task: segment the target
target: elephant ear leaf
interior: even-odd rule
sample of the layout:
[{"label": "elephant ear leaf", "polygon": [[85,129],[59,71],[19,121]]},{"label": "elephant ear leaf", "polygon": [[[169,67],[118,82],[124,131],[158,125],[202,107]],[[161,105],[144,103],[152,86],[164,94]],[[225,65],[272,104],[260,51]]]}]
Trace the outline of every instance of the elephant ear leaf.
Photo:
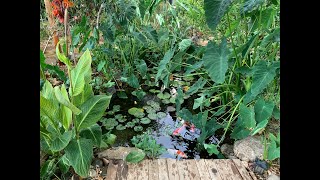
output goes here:
[{"label": "elephant ear leaf", "polygon": [[227,11],[228,11],[230,6],[232,2],[232,0],[204,0],[204,5],[206,21],[209,27],[212,31],[214,31]]}]

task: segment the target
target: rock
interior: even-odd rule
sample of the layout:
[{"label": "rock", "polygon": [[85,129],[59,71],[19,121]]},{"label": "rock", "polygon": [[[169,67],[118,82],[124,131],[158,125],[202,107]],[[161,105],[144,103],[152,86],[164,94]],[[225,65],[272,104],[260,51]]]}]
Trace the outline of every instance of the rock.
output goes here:
[{"label": "rock", "polygon": [[139,150],[138,148],[132,147],[116,147],[114,148],[108,149],[99,153],[98,154],[98,158],[116,159],[125,159],[125,158],[131,151],[135,150]]},{"label": "rock", "polygon": [[253,161],[257,158],[262,159],[263,157],[263,153],[264,149],[259,136],[250,136],[244,139],[240,140],[239,140],[234,143],[234,147],[233,149],[235,156],[244,161]]},{"label": "rock", "polygon": [[280,177],[276,175],[272,174],[269,176],[268,176],[267,180],[280,180]]},{"label": "rock", "polygon": [[98,175],[95,169],[90,169],[89,174],[90,177],[96,177]]},{"label": "rock", "polygon": [[103,165],[103,161],[101,159],[95,158],[92,163],[93,166],[96,167],[102,167]]},{"label": "rock", "polygon": [[167,108],[167,112],[174,112],[176,109],[172,106],[168,106]]},{"label": "rock", "polygon": [[230,159],[235,159],[233,149],[233,145],[225,144],[223,144],[220,149],[221,149],[221,152],[224,156],[229,158]]},{"label": "rock", "polygon": [[105,158],[102,158],[104,165],[104,166],[108,166],[109,162],[110,161]]}]

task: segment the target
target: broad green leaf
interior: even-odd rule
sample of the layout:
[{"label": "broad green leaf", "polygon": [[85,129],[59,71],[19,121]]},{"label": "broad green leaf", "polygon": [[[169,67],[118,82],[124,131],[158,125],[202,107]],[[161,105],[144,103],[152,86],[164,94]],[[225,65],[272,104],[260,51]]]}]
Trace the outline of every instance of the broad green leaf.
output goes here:
[{"label": "broad green leaf", "polygon": [[88,84],[85,84],[84,86],[84,90],[78,95],[73,97],[74,105],[78,107],[81,105],[90,98],[93,97],[94,93],[93,94],[92,86]]},{"label": "broad green leaf", "polygon": [[52,160],[47,160],[42,166],[40,170],[40,178],[43,179],[51,179],[49,178],[53,175],[56,165],[55,160],[57,159],[50,159]]},{"label": "broad green leaf", "polygon": [[257,11],[253,17],[250,18],[254,21],[252,22],[254,22],[251,29],[251,32],[253,32],[259,28],[264,29],[269,29],[269,28],[273,22],[274,21],[274,17],[276,12],[272,7],[269,7],[261,11],[261,20],[260,17],[260,11]]},{"label": "broad green leaf", "polygon": [[200,89],[204,87],[204,86],[207,82],[207,80],[201,77],[190,87],[190,88],[186,93],[187,96],[189,96],[195,93]]},{"label": "broad green leaf", "polygon": [[44,54],[42,50],[40,50],[40,65],[43,69],[44,68],[46,67],[45,58]]},{"label": "broad green leaf", "polygon": [[254,73],[253,74],[253,80],[251,88],[251,92],[253,96],[255,96],[262,92],[262,90],[266,88],[269,83],[273,80],[276,75],[276,68],[272,66],[267,66],[266,61],[262,60],[258,62],[253,68]]},{"label": "broad green leaf", "polygon": [[235,70],[236,73],[239,73],[245,75],[252,76],[253,72],[251,68],[246,66],[241,66],[243,67],[240,67],[236,69]]},{"label": "broad green leaf", "polygon": [[229,51],[227,47],[227,42],[225,38],[224,38],[221,43],[222,44],[218,45],[215,43],[210,41],[208,44],[206,52],[203,57],[204,64],[204,68],[205,68],[209,76],[212,80],[218,84],[220,84],[224,82],[225,78],[225,74],[228,68],[228,57]]},{"label": "broad green leaf", "polygon": [[107,146],[104,147],[111,146],[115,143],[116,139],[117,136],[113,134],[109,133],[105,133],[107,134],[102,135],[102,141],[101,146],[104,142]]},{"label": "broad green leaf", "polygon": [[43,97],[49,100],[54,100],[52,101],[56,100],[54,93],[54,91],[53,87],[49,81],[47,80],[45,80],[43,87],[41,92]]},{"label": "broad green leaf", "polygon": [[101,60],[98,65],[97,68],[98,73],[99,72],[105,67],[106,61],[102,60]]},{"label": "broad green leaf", "polygon": [[66,155],[63,155],[60,159],[58,164],[59,166],[59,168],[63,174],[67,173],[68,172],[70,167],[70,163],[68,159],[67,160]]},{"label": "broad green leaf", "polygon": [[267,126],[268,120],[264,120],[260,122],[259,122],[255,128],[254,128],[250,134],[253,136],[254,135],[261,131],[261,130]]},{"label": "broad green leaf", "polygon": [[81,130],[80,135],[80,137],[88,139],[91,139],[93,143],[96,147],[100,147],[101,140],[102,138],[102,132],[101,128],[98,124],[94,124],[94,125],[87,128]]},{"label": "broad green leaf", "polygon": [[176,71],[180,71],[181,69],[181,64],[183,55],[187,54],[186,53],[185,51],[179,51],[178,53],[174,55],[172,59],[172,63],[170,65],[170,72]]},{"label": "broad green leaf", "polygon": [[151,6],[151,2],[154,0],[140,0],[139,2],[139,6],[140,16],[143,21],[145,14],[145,13],[147,9]]},{"label": "broad green leaf", "polygon": [[57,125],[58,121],[56,120],[59,109],[57,105],[58,104],[56,104],[42,96],[41,94],[40,96],[40,115],[41,115],[49,119],[51,123],[56,129],[57,131]]},{"label": "broad green leaf", "polygon": [[137,60],[135,61],[137,70],[138,70],[142,77],[146,76],[147,68],[146,62],[142,59]]},{"label": "broad green leaf", "polygon": [[[88,83],[90,82],[91,72],[91,62],[92,60],[89,49],[88,51],[87,49],[80,58],[78,62],[76,67],[72,70],[71,69],[71,74],[72,88],[69,89],[69,94],[73,96],[76,96],[81,93],[84,89],[84,88],[86,82]],[[71,89],[72,91],[72,92],[70,91]]]},{"label": "broad green leaf", "polygon": [[142,118],[145,114],[144,115],[144,110],[142,108],[138,108],[133,107],[132,109],[131,107],[128,111],[129,114],[139,118],[140,116]]},{"label": "broad green leaf", "polygon": [[156,30],[150,25],[143,28],[145,34],[148,39],[152,40],[153,43],[157,45],[158,41],[158,35]]},{"label": "broad green leaf", "polygon": [[139,88],[140,84],[139,86],[139,81],[137,77],[132,73],[128,79],[127,78],[127,82],[131,87],[135,88]]},{"label": "broad green leaf", "polygon": [[260,45],[261,48],[265,48],[269,43],[278,42],[280,42],[280,28],[276,28],[274,31],[266,36],[265,36]]},{"label": "broad green leaf", "polygon": [[255,43],[258,38],[259,38],[258,34],[256,34],[252,36],[249,41],[248,41],[244,44],[244,48],[242,52],[242,57],[245,58],[249,53],[252,47]]},{"label": "broad green leaf", "polygon": [[253,128],[255,128],[256,125],[254,108],[252,107],[247,107],[243,104],[240,104],[239,116],[234,129],[232,133],[231,132],[231,137],[235,139],[242,139],[248,136]]},{"label": "broad green leaf", "polygon": [[176,112],[179,112],[182,104],[184,101],[183,97],[184,95],[182,90],[180,86],[177,90],[177,94],[175,102],[176,102]]},{"label": "broad green leaf", "polygon": [[224,106],[220,108],[214,113],[213,112],[213,116],[220,116],[221,115],[225,112],[226,106]]},{"label": "broad green leaf", "polygon": [[66,131],[63,135],[59,136],[56,137],[52,142],[50,149],[51,150],[54,152],[58,152],[62,150],[67,146],[70,141],[72,137],[72,131]]},{"label": "broad green leaf", "polygon": [[269,119],[272,115],[272,114],[274,107],[274,103],[271,101],[269,101],[265,102],[263,98],[259,98],[261,99],[257,100],[254,108],[255,112],[255,119],[257,123],[261,122],[265,120],[269,120]]},{"label": "broad green leaf", "polygon": [[155,81],[158,82],[159,79],[162,74],[162,73],[166,68],[166,66],[169,62],[172,57],[173,57],[175,49],[170,49],[170,50],[166,52],[163,58],[160,62],[158,67],[158,71],[156,75]]},{"label": "broad green leaf", "polygon": [[188,47],[192,44],[192,40],[190,39],[183,39],[179,44],[179,49],[180,51],[184,51],[188,48],[190,48]]},{"label": "broad green leaf", "polygon": [[194,99],[193,109],[197,109],[199,106],[201,111],[202,110],[204,98],[204,95],[201,96],[201,97]]},{"label": "broad green leaf", "polygon": [[195,63],[191,66],[186,67],[186,72],[184,74],[185,76],[189,75],[193,72],[200,69],[202,66],[204,62],[202,60],[200,61],[199,61]]},{"label": "broad green leaf", "polygon": [[272,140],[271,143],[268,148],[268,160],[273,160],[280,157],[280,147],[277,147],[277,146],[276,142]]},{"label": "broad green leaf", "polygon": [[141,150],[135,150],[133,151],[132,151],[127,155],[125,159],[127,162],[136,163],[137,163],[143,160],[145,156],[145,153]]},{"label": "broad green leaf", "polygon": [[262,4],[263,4],[265,0],[245,0],[245,2],[244,2],[240,11],[242,15],[243,14],[249,12],[250,12],[258,7]]},{"label": "broad green leaf", "polygon": [[79,115],[81,112],[82,111],[75,106],[69,101],[68,96],[66,99],[65,96],[63,96],[58,86],[57,85],[54,89],[54,92],[56,97],[59,102],[60,103],[65,106],[69,108],[74,114]]},{"label": "broad green leaf", "polygon": [[229,37],[229,36],[233,34],[231,33],[234,33],[236,28],[238,28],[241,18],[236,19],[235,21],[231,22],[231,28],[229,28],[226,30],[225,37]]},{"label": "broad green leaf", "polygon": [[66,74],[57,66],[53,66],[48,64],[46,64],[45,69],[49,70],[50,73],[55,74],[59,77],[58,78],[62,79],[61,80],[66,82],[67,80]]},{"label": "broad green leaf", "polygon": [[59,60],[65,64],[66,64],[67,67],[70,71],[71,69],[71,64],[69,59],[62,53],[61,54],[59,49],[60,43],[62,41],[59,41],[56,46],[56,54]]},{"label": "broad green leaf", "polygon": [[76,125],[75,125],[79,132],[82,129],[89,127],[95,124],[103,115],[108,106],[109,106],[110,100],[112,96],[100,95],[96,95],[89,99],[78,108],[82,111],[82,113],[76,116],[75,119]]},{"label": "broad green leaf", "polygon": [[275,106],[273,110],[273,114],[272,112],[274,118],[278,120],[280,120],[280,110]]},{"label": "broad green leaf", "polygon": [[216,145],[214,144],[204,144],[204,148],[205,148],[211,157],[212,154],[217,154],[215,155],[219,154],[219,152]]},{"label": "broad green leaf", "polygon": [[65,149],[66,158],[69,160],[70,164],[74,169],[76,173],[82,177],[87,177],[88,175],[91,162],[93,155],[93,144],[91,140],[89,139],[85,139],[81,138],[77,140],[72,140],[69,144]]},{"label": "broad green leaf", "polygon": [[204,0],[204,6],[206,21],[209,27],[212,31],[214,31],[224,15],[228,10],[232,2],[232,0]]}]

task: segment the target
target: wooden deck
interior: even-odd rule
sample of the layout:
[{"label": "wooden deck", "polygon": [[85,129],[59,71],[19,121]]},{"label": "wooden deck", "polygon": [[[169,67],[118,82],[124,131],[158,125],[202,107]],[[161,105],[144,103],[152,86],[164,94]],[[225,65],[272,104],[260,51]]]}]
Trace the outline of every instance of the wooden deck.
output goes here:
[{"label": "wooden deck", "polygon": [[253,173],[242,166],[240,160],[236,159],[203,159],[197,160],[189,159],[185,160],[165,159],[156,159],[154,160],[145,160],[137,164],[127,163],[121,160],[111,160],[108,167],[107,172],[107,180],[211,180],[257,180]]}]

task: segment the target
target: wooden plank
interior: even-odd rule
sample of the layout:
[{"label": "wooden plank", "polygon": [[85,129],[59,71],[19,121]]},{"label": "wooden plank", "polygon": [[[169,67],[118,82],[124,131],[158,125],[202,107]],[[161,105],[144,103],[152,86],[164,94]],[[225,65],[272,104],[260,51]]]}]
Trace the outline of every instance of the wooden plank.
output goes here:
[{"label": "wooden plank", "polygon": [[169,179],[172,180],[177,180],[181,179],[179,177],[179,173],[178,168],[176,163],[176,159],[172,159],[168,158],[167,160],[166,158],[168,171]]},{"label": "wooden plank", "polygon": [[234,162],[230,159],[214,159],[214,161],[212,161],[216,164],[217,170],[219,173],[222,179],[223,180],[242,180],[242,176],[241,175],[233,163]]},{"label": "wooden plank", "polygon": [[146,160],[144,160],[138,163],[138,173],[137,171],[138,176],[137,179],[140,180],[144,180],[148,179],[148,161]]},{"label": "wooden plank", "polygon": [[117,175],[118,164],[116,162],[115,164],[113,160],[110,160],[109,163],[107,171],[107,175],[106,180],[115,180]]},{"label": "wooden plank", "polygon": [[169,180],[168,173],[168,172],[167,166],[166,159],[157,159],[159,167],[159,180]]},{"label": "wooden plank", "polygon": [[185,160],[177,160],[176,163],[178,168],[179,176],[180,180],[186,180],[188,176],[188,172],[187,163]]},{"label": "wooden plank", "polygon": [[126,178],[128,171],[128,166],[126,162],[122,160],[117,160],[118,162],[118,166],[116,180],[126,180]]},{"label": "wooden plank", "polygon": [[252,178],[249,173],[243,165],[242,165],[240,160],[238,159],[232,159],[233,162],[237,168],[239,172],[244,180],[252,180]]},{"label": "wooden plank", "polygon": [[138,174],[137,176],[138,165],[133,163],[128,163],[128,169],[127,180],[137,180]]},{"label": "wooden plank", "polygon": [[159,180],[159,170],[158,161],[156,160],[149,160],[148,166],[149,168],[149,174],[148,176],[150,180]]},{"label": "wooden plank", "polygon": [[196,167],[196,163],[194,159],[186,159],[185,161],[187,162],[188,172],[188,179],[193,180],[200,180],[200,177],[197,166]]},{"label": "wooden plank", "polygon": [[222,180],[222,179],[219,172],[218,171],[218,170],[215,163],[214,164],[213,159],[206,159],[204,160],[208,171],[210,175],[212,180]]},{"label": "wooden plank", "polygon": [[200,179],[204,180],[208,180],[211,179],[209,172],[206,166],[206,164],[204,160],[205,159],[197,159],[199,160],[195,160],[195,163],[197,167],[200,177]]}]

